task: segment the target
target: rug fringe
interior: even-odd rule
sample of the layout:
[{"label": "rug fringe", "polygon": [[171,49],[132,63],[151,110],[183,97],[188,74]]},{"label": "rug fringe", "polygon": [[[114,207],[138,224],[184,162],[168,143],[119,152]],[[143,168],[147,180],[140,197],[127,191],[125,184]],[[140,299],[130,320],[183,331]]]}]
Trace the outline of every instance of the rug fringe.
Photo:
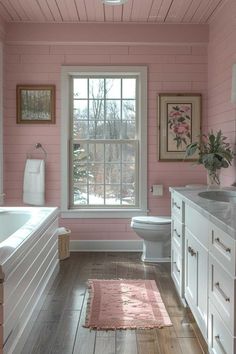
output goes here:
[{"label": "rug fringe", "polygon": [[86,309],[85,324],[83,327],[88,328],[92,328],[88,325],[89,323],[91,311],[90,310],[93,298],[94,293],[93,288],[93,284],[92,279],[89,279],[87,282],[88,296]]}]

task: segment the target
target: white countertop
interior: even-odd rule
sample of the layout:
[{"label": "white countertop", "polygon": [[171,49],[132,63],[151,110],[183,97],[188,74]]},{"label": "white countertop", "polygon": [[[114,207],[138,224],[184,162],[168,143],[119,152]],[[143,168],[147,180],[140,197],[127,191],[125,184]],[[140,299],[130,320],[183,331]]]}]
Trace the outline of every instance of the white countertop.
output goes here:
[{"label": "white countertop", "polygon": [[[177,194],[182,198],[186,205],[191,206],[201,214],[207,218],[217,226],[223,231],[230,235],[232,238],[236,239],[236,204],[232,202],[222,202],[214,201],[203,198],[198,195],[201,192],[209,190],[210,189],[205,188],[194,189],[183,187],[171,187],[169,192],[173,192]],[[228,187],[230,188],[215,189],[216,190],[223,190],[230,191],[228,190],[236,191],[236,187]]]}]

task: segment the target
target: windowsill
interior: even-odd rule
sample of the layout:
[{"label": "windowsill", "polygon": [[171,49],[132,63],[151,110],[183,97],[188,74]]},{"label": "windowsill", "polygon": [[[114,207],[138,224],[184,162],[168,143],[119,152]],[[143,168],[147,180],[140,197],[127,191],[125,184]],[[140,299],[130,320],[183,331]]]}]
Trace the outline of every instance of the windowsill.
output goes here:
[{"label": "windowsill", "polygon": [[64,218],[130,218],[134,216],[136,216],[147,215],[148,211],[149,210],[135,209],[111,209],[107,210],[101,209],[73,209],[69,210],[61,210],[61,217]]}]

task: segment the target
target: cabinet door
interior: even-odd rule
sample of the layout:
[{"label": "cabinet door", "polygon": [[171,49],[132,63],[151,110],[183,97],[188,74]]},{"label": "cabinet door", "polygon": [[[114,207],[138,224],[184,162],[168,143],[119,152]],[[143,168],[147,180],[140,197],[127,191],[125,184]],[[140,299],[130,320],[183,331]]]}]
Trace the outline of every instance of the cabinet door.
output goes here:
[{"label": "cabinet door", "polygon": [[186,228],[186,242],[185,253],[186,257],[185,272],[186,276],[185,285],[185,296],[188,303],[194,315],[204,337],[207,338],[207,326],[208,308],[207,304],[208,300],[208,252]]},{"label": "cabinet door", "polygon": [[196,306],[197,290],[197,261],[198,253],[197,255],[196,245],[194,240],[190,233],[186,230],[185,247],[185,297],[192,311],[194,311]]},{"label": "cabinet door", "polygon": [[172,241],[171,260],[171,272],[172,278],[175,284],[177,290],[181,298],[182,296],[182,254],[180,248],[177,243]]}]

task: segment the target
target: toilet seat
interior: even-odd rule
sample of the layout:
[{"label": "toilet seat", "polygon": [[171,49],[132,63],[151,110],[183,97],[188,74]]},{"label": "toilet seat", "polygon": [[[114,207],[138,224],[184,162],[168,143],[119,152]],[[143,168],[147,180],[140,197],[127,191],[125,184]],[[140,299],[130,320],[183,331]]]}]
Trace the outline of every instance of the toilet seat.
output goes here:
[{"label": "toilet seat", "polygon": [[132,221],[137,224],[150,225],[163,225],[170,224],[171,222],[171,217],[165,216],[158,217],[154,216],[137,216],[132,218]]}]

